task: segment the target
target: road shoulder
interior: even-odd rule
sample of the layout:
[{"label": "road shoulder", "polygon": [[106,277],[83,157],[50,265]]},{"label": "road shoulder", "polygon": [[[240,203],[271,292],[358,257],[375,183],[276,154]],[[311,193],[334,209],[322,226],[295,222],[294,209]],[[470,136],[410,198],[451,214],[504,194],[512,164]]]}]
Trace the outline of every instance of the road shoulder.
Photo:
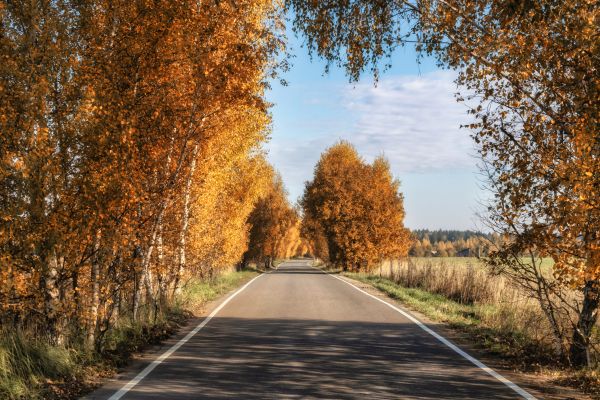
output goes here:
[{"label": "road shoulder", "polygon": [[453,342],[466,352],[540,399],[559,400],[580,400],[592,398],[574,389],[560,386],[551,382],[553,377],[540,373],[533,373],[517,371],[507,362],[498,356],[491,354],[477,344],[466,334],[443,323],[434,321],[416,310],[390,297],[383,292],[366,283],[345,276],[337,275],[336,276],[364,291],[407,312],[439,334]]}]

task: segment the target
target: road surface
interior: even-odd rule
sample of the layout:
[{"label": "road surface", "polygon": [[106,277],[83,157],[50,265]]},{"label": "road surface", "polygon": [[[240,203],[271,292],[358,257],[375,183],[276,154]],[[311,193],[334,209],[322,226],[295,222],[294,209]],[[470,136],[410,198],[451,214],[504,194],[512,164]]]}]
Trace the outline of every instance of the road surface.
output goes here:
[{"label": "road surface", "polygon": [[[89,399],[113,398],[132,399],[266,399],[328,398],[333,399],[509,399],[523,398],[519,394],[472,363],[432,336],[399,312],[342,281],[309,266],[309,261],[287,261],[275,271],[258,277],[223,306],[201,329],[179,348],[143,377],[133,381],[129,378],[112,383],[90,395]],[[122,388],[129,381],[129,387]]]}]

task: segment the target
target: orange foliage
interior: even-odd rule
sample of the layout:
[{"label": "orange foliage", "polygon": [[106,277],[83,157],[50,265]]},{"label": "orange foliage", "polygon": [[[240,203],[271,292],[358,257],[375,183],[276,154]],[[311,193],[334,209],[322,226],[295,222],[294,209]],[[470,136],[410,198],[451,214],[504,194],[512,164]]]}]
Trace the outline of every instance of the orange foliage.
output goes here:
[{"label": "orange foliage", "polygon": [[288,257],[295,243],[289,241],[298,241],[293,235],[293,229],[297,224],[298,218],[296,213],[287,200],[287,194],[280,176],[271,171],[269,185],[265,195],[260,198],[248,218],[248,223],[250,227],[250,231],[248,251],[244,255],[244,264],[249,261],[264,262],[266,267],[270,267],[274,259]]},{"label": "orange foliage", "polygon": [[371,164],[365,163],[357,153],[353,146],[346,142],[340,142],[324,152],[316,167],[313,181],[307,183],[302,203],[304,213],[303,228],[307,236],[312,239],[317,255],[349,270],[369,270],[387,258],[406,256],[410,243],[410,235],[403,225],[404,212],[402,196],[399,192],[399,182],[392,177],[387,161],[383,158],[378,158]]}]

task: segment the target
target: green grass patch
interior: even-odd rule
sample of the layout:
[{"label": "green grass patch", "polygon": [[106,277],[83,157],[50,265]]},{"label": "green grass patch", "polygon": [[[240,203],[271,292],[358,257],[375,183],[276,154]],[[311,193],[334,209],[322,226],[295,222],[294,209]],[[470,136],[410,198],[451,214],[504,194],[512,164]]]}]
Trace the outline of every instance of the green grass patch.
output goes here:
[{"label": "green grass patch", "polygon": [[436,264],[441,264],[453,266],[483,265],[482,260],[475,257],[409,257],[409,260],[415,264],[419,265]]},{"label": "green grass patch", "polygon": [[345,272],[341,274],[347,276],[353,279],[369,284],[383,292],[390,297],[396,299],[435,320],[438,321],[460,325],[473,325],[480,322],[476,315],[474,305],[467,305],[458,303],[438,294],[434,294],[421,289],[413,288],[405,288],[396,284],[389,279],[376,276],[359,273],[353,273]]},{"label": "green grass patch", "polygon": [[23,331],[4,331],[0,332],[0,398],[13,399],[20,399],[25,398],[36,399],[47,398],[46,393],[43,389],[44,384],[50,380],[57,380],[74,379],[80,375],[83,358],[81,353],[75,350],[60,346],[51,345],[43,340],[30,339]]},{"label": "green grass patch", "polygon": [[[430,264],[435,265],[460,266],[484,266],[484,261],[476,257],[409,257],[409,260],[416,265],[426,265]],[[554,260],[551,258],[543,258],[541,261],[541,265],[543,269],[551,269],[554,264]],[[529,260],[527,257],[522,259],[528,264]]]},{"label": "green grass patch", "polygon": [[242,271],[233,271],[224,273],[209,280],[202,280],[194,278],[187,283],[177,304],[178,307],[195,311],[204,304],[215,299],[260,274],[260,271],[252,269],[247,269]]}]

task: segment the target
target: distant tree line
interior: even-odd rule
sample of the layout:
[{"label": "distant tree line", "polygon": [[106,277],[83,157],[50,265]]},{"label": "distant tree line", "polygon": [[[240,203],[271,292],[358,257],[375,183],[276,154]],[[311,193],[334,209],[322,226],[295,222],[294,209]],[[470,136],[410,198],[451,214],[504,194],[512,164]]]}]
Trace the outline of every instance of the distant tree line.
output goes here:
[{"label": "distant tree line", "polygon": [[489,253],[501,243],[501,237],[497,234],[468,230],[464,231],[456,230],[437,230],[433,231],[423,229],[411,231],[414,241],[409,251],[409,256],[422,257],[481,257],[488,256]]}]

